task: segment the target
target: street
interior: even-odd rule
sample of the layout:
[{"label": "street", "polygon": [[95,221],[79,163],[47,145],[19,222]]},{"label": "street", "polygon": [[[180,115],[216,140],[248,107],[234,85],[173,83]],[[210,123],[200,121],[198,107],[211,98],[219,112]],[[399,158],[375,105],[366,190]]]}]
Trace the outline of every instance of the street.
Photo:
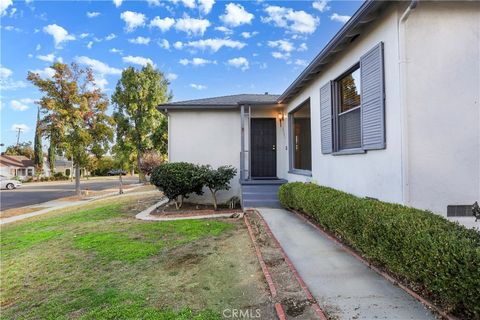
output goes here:
[{"label": "street", "polygon": [[[0,190],[0,211],[31,205],[37,204],[65,197],[73,196],[75,193],[75,183],[70,181],[60,181],[56,182],[32,183],[25,183],[21,188],[12,190]],[[81,189],[83,190],[87,189],[96,191],[118,187],[118,177],[107,177],[103,178],[97,178],[89,180],[81,180]],[[124,176],[123,179],[124,184],[129,184],[138,183],[138,176]]]}]

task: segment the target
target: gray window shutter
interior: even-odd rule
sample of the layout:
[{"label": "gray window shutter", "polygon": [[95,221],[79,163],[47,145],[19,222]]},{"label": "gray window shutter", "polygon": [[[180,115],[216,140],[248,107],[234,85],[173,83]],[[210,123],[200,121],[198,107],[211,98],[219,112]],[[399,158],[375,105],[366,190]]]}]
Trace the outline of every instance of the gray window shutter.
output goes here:
[{"label": "gray window shutter", "polygon": [[331,81],[320,88],[320,104],[321,126],[321,150],[323,154],[328,154],[332,153],[333,146],[332,127],[332,102],[331,85]]},{"label": "gray window shutter", "polygon": [[383,42],[380,43],[360,58],[361,86],[361,119],[362,141],[362,149],[367,150],[383,149],[386,147],[385,130],[385,106],[384,83]]}]

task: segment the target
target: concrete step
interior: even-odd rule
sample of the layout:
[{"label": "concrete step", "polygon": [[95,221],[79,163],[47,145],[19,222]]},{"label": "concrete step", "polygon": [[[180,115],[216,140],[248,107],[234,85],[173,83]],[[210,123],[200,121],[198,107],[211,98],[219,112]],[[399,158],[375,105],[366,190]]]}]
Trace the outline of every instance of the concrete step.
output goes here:
[{"label": "concrete step", "polygon": [[242,185],[242,192],[247,193],[277,193],[278,191],[279,185]]},{"label": "concrete step", "polygon": [[257,193],[259,192],[253,193],[247,193],[243,192],[242,194],[242,198],[245,200],[263,200],[261,199],[270,200],[278,200],[278,198],[277,193]]},{"label": "concrete step", "polygon": [[259,207],[274,208],[283,208],[278,200],[274,200],[268,199],[270,200],[243,200],[243,208],[255,208]]}]

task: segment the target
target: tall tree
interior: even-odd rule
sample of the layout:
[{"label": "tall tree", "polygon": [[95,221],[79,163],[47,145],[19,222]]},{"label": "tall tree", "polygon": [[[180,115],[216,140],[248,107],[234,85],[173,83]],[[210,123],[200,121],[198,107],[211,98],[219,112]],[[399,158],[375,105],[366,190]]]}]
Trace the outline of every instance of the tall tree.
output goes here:
[{"label": "tall tree", "polygon": [[37,176],[41,174],[43,170],[43,160],[42,139],[42,132],[40,116],[40,108],[38,108],[37,113],[37,117],[35,134],[34,143],[34,159],[35,171],[37,175]]},{"label": "tall tree", "polygon": [[97,86],[91,69],[83,69],[73,63],[69,65],[57,62],[51,67],[55,72],[53,77],[44,79],[37,73],[29,72],[27,79],[33,83],[44,95],[40,101],[40,106],[47,115],[44,120],[52,127],[54,121],[56,126],[60,128],[57,133],[60,147],[65,151],[66,155],[72,158],[75,170],[75,188],[77,195],[80,195],[80,169],[86,165],[90,156],[100,157],[105,154],[113,137],[112,125],[114,120],[106,114],[108,104],[108,100],[104,93]]},{"label": "tall tree", "polygon": [[[166,154],[166,140],[167,120],[165,116],[159,112],[156,108],[159,104],[167,102],[171,99],[171,94],[168,89],[169,82],[160,71],[155,69],[152,65],[148,64],[140,70],[130,67],[124,70],[121,78],[118,82],[112,100],[115,106],[114,118],[117,125],[117,148],[117,152],[129,153],[134,146],[136,153],[137,167],[140,168],[140,160],[144,152],[148,150],[156,150]],[[145,174],[139,169],[139,178],[140,182],[145,181]]]}]

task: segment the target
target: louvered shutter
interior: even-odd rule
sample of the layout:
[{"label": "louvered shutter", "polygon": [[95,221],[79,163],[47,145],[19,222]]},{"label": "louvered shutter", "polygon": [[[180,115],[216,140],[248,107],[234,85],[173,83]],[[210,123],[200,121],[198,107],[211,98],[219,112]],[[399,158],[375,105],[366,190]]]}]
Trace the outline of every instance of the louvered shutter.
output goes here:
[{"label": "louvered shutter", "polygon": [[332,153],[333,148],[332,115],[332,102],[331,85],[331,81],[320,88],[320,104],[321,126],[321,150],[323,154],[327,154]]},{"label": "louvered shutter", "polygon": [[385,106],[384,83],[383,42],[381,42],[367,53],[361,57],[360,61],[361,83],[361,115],[362,149],[367,150],[383,149],[386,147],[385,130]]}]

